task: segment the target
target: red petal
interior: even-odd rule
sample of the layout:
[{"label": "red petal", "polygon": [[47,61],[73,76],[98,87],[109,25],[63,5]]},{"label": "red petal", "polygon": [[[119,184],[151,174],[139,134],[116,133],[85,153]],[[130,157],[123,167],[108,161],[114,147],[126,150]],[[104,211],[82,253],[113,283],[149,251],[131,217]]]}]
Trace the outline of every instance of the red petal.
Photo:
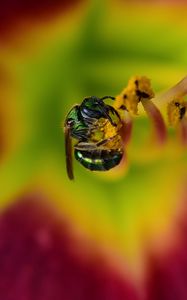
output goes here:
[{"label": "red petal", "polygon": [[149,262],[150,267],[148,275],[147,287],[147,296],[146,300],[187,300],[187,230],[186,213],[186,209],[184,214],[185,218],[181,221],[182,217],[178,223],[178,232],[172,233],[176,240],[174,245],[165,253],[160,255],[153,255]]},{"label": "red petal", "polygon": [[42,205],[40,201],[41,197],[27,197],[4,213],[0,220],[0,299],[5,300],[91,300],[137,300],[138,298],[132,286],[113,270],[107,266],[97,257],[84,260],[79,258],[75,251],[80,245],[73,245],[73,252],[72,249],[72,241],[68,232],[68,229],[64,222],[56,220],[55,216]]},{"label": "red petal", "polygon": [[33,21],[40,20],[41,17],[51,16],[51,15],[64,12],[71,7],[81,1],[79,0],[26,0],[28,1],[22,0],[4,0],[6,1],[1,1],[0,6],[0,34],[1,36],[11,29],[13,29],[20,20]]}]

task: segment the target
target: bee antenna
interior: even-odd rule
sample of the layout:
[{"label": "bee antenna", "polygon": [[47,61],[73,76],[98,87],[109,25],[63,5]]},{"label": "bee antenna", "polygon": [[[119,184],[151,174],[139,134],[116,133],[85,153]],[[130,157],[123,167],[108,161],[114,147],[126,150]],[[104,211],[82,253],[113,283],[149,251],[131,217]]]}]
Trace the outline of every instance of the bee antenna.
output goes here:
[{"label": "bee antenna", "polygon": [[101,100],[110,99],[115,100],[115,97],[111,96],[105,96],[99,99]]}]

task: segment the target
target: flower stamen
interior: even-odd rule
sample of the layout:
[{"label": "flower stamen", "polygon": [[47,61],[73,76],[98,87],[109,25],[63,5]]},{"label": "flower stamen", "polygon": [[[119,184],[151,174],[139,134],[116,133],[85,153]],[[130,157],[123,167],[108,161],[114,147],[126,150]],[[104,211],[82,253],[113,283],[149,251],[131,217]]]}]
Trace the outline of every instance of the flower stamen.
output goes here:
[{"label": "flower stamen", "polygon": [[168,103],[172,101],[176,98],[180,98],[186,95],[187,93],[187,76],[186,76],[179,82],[171,88],[165,92],[158,95],[153,99],[152,100],[152,101],[157,103],[160,106]]},{"label": "flower stamen", "polygon": [[165,124],[162,116],[159,109],[157,107],[151,100],[148,102],[144,100],[141,101],[144,108],[144,109],[151,120],[153,125],[154,132],[158,143],[159,144],[161,145],[165,143],[167,138],[167,132]]},{"label": "flower stamen", "polygon": [[116,97],[114,107],[117,109],[122,110],[126,110],[132,115],[137,115],[138,113],[138,105],[140,101],[144,99],[149,100],[154,97],[154,94],[150,84],[150,80],[144,76],[135,76],[130,79],[126,88],[124,88],[122,92]]},{"label": "flower stamen", "polygon": [[187,146],[187,120],[186,116],[187,112],[187,102],[185,102],[183,98],[179,98],[175,99],[169,103],[167,109],[169,125],[177,129],[177,135],[180,141],[183,146]]},{"label": "flower stamen", "polygon": [[141,102],[145,111],[152,122],[157,142],[157,143],[161,145],[165,143],[167,135],[166,128],[163,118],[159,110],[151,100],[154,96],[154,94],[150,81],[147,77],[143,76],[135,76],[130,79],[126,88],[117,96],[115,101],[114,106],[118,111],[126,111],[130,113],[128,114],[133,116],[138,115],[138,106],[139,102]]},{"label": "flower stamen", "polygon": [[132,118],[128,112],[126,111],[124,111],[123,119],[122,122],[122,126],[120,130],[120,134],[122,138],[124,145],[127,146],[129,144],[132,134],[133,123]]}]

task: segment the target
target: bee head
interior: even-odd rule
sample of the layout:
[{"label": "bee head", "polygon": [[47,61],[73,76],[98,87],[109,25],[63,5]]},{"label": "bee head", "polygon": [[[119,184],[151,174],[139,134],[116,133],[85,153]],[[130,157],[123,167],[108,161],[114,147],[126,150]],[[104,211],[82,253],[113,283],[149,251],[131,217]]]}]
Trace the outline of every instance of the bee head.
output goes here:
[{"label": "bee head", "polygon": [[107,119],[115,126],[116,126],[113,122],[109,114],[109,106],[105,104],[103,100],[106,98],[99,98],[95,96],[90,96],[92,97],[85,98],[80,106],[81,113],[82,113],[85,118],[91,118],[98,119],[103,118]]}]

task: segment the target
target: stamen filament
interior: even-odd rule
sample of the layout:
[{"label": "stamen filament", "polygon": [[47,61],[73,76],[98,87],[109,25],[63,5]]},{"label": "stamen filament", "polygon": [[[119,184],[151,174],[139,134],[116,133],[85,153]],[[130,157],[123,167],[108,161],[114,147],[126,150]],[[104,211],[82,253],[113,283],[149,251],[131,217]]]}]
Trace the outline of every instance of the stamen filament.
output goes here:
[{"label": "stamen filament", "polygon": [[144,109],[151,120],[154,127],[154,129],[156,136],[158,144],[162,145],[166,142],[167,136],[167,132],[165,124],[162,116],[159,110],[151,100],[146,100],[142,99],[141,102],[144,108]]},{"label": "stamen filament", "polygon": [[133,123],[132,118],[128,112],[126,111],[124,111],[124,119],[122,121],[122,127],[120,131],[120,134],[122,138],[122,140],[125,146],[129,144],[132,135],[132,131]]},{"label": "stamen filament", "polygon": [[183,96],[187,95],[187,76],[186,76],[179,82],[171,88],[165,92],[151,99],[154,103],[156,102],[159,106],[165,104],[169,103],[171,101],[175,98],[179,97],[183,97]]},{"label": "stamen filament", "polygon": [[183,118],[179,124],[178,127],[178,135],[181,142],[182,146],[187,147],[187,119],[185,118]]}]

